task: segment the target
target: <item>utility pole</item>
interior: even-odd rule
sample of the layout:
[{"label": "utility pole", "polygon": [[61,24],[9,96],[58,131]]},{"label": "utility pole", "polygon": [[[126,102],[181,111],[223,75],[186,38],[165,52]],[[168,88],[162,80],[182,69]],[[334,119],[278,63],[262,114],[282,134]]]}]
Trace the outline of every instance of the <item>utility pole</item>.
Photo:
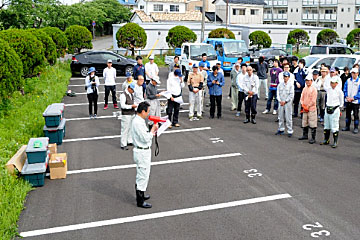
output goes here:
[{"label": "utility pole", "polygon": [[[228,20],[229,13],[229,9],[228,7],[229,3],[229,0],[226,0],[226,30],[228,27],[228,22],[229,18]],[[216,19],[216,16],[215,17]]]},{"label": "utility pole", "polygon": [[202,15],[201,30],[201,41],[202,43],[205,39],[204,38],[205,22],[205,2],[208,0],[202,0]]}]

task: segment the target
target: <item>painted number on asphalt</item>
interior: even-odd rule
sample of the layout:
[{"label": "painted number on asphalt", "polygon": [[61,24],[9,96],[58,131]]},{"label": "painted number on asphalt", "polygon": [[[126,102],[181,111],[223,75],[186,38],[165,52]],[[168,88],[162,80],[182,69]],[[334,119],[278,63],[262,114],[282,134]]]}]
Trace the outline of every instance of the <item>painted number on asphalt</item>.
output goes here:
[{"label": "painted number on asphalt", "polygon": [[[325,228],[319,222],[315,222],[315,224],[307,224],[303,225],[303,229],[308,231],[312,231],[311,236],[311,237],[315,238],[319,238],[321,236],[330,236],[330,232],[326,230],[322,230],[319,229]],[[316,230],[321,230],[319,231],[318,231]]]},{"label": "painted number on asphalt", "polygon": [[222,139],[218,138],[211,138],[209,139],[213,142],[211,143],[223,143],[224,141]]},{"label": "painted number on asphalt", "polygon": [[261,177],[262,175],[263,174],[257,171],[259,170],[255,169],[250,169],[248,170],[244,170],[244,173],[248,174],[247,176],[251,178],[256,177]]}]

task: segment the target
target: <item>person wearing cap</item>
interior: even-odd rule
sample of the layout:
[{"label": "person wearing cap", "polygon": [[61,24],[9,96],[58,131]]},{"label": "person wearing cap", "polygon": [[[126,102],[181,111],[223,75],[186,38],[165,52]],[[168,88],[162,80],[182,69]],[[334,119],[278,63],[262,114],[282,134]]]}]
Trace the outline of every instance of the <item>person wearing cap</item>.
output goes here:
[{"label": "person wearing cap", "polygon": [[[238,57],[237,61],[236,62],[233,66],[232,70],[233,69],[235,68],[235,64],[237,63],[241,66],[243,63],[243,58],[242,57]],[[245,62],[244,64],[246,64]]]},{"label": "person wearing cap", "polygon": [[253,73],[253,69],[251,66],[247,66],[247,74],[244,78],[241,87],[241,89],[243,89],[245,96],[245,108],[246,118],[244,122],[244,124],[246,124],[250,122],[250,115],[251,117],[251,122],[256,125],[256,121],[255,118],[257,113],[256,109],[257,99],[257,93],[259,82],[259,80],[257,76]]},{"label": "person wearing cap", "polygon": [[[342,82],[340,78],[337,73],[336,69],[334,68],[330,68],[330,77],[331,79],[335,78],[339,84],[337,86],[341,91],[342,89]],[[327,87],[327,89],[331,88],[330,83],[330,79],[326,79],[328,80],[324,82],[324,86],[325,90]]]},{"label": "person wearing cap", "polygon": [[268,95],[267,105],[265,110],[262,114],[266,114],[270,112],[271,108],[271,104],[274,98],[274,106],[273,115],[276,115],[277,113],[278,107],[277,92],[277,87],[279,83],[279,74],[284,71],[279,67],[279,60],[275,59],[273,65],[274,63],[273,67],[270,71],[270,79],[271,77]]},{"label": "person wearing cap", "polygon": [[145,191],[147,190],[149,180],[151,165],[151,149],[152,141],[153,137],[158,129],[158,124],[154,124],[151,130],[149,131],[147,126],[145,120],[148,116],[150,111],[150,104],[147,102],[142,102],[137,106],[136,115],[132,121],[130,133],[131,133],[134,148],[133,149],[133,159],[136,165],[136,183],[135,185],[137,206],[143,208],[150,208],[153,206],[151,204],[144,201],[150,199],[150,195],[145,195]]},{"label": "person wearing cap", "polygon": [[265,61],[263,56],[261,56],[259,57],[259,61],[257,64],[257,74],[259,78],[259,84],[258,95],[258,99],[262,98],[260,96],[261,86],[264,85],[265,99],[266,101],[268,98],[268,86],[267,88],[268,75],[267,77],[269,67],[267,62]]},{"label": "person wearing cap", "polygon": [[341,89],[337,87],[339,83],[337,78],[331,78],[330,82],[330,88],[325,89],[327,93],[326,100],[326,108],[324,122],[324,141],[320,145],[328,145],[330,142],[329,137],[330,139],[330,132],[333,132],[334,143],[331,147],[335,148],[337,147],[339,131],[339,126],[340,110],[343,106],[344,100],[344,94]]},{"label": "person wearing cap", "polygon": [[[174,60],[169,66],[169,73],[174,72],[175,69],[174,68],[177,63],[180,67],[179,58],[179,56],[176,56],[175,55]],[[178,68],[181,70],[179,66]]]},{"label": "person wearing cap", "polygon": [[171,97],[168,100],[167,110],[168,118],[172,123],[172,125],[168,128],[172,128],[173,126],[178,127],[180,127],[180,124],[178,123],[178,119],[180,107],[180,103],[177,102],[176,99],[182,96],[182,89],[185,85],[182,78],[183,77],[180,70],[176,69],[173,76],[169,77],[167,81],[167,91],[171,93]]},{"label": "person wearing cap", "polygon": [[209,76],[210,67],[210,63],[211,62],[207,61],[207,54],[205,53],[202,54],[202,60],[198,63],[204,63],[204,70],[207,71],[207,72]]},{"label": "person wearing cap", "polygon": [[287,129],[288,137],[292,137],[293,131],[292,110],[292,103],[294,96],[294,89],[293,85],[290,81],[290,73],[288,72],[284,72],[284,81],[277,86],[277,93],[276,91],[277,96],[276,96],[279,103],[280,103],[278,116],[279,122],[279,127],[277,132],[276,135],[283,135],[285,130],[285,120]]},{"label": "person wearing cap", "polygon": [[[89,115],[90,119],[96,119],[97,115],[97,108],[98,92],[98,88],[100,84],[99,79],[95,74],[96,73],[96,69],[94,67],[90,67],[88,72],[88,76],[85,79],[85,87],[87,92],[87,96],[89,104]],[[93,107],[94,109],[94,115],[93,112]]]},{"label": "person wearing cap", "polygon": [[182,74],[181,67],[180,69],[180,64],[177,63],[173,65],[173,70],[174,71],[170,72],[169,71],[168,78],[173,77],[174,77],[174,74],[175,70],[179,69],[181,74]]},{"label": "person wearing cap", "polygon": [[215,109],[217,106],[217,118],[220,119],[222,115],[222,108],[221,104],[222,100],[222,88],[225,84],[225,80],[223,74],[222,74],[218,72],[218,68],[217,66],[213,66],[212,68],[212,72],[208,75],[207,85],[209,89],[210,101],[210,118],[213,119],[215,114]]},{"label": "person wearing cap", "polygon": [[293,113],[294,111],[293,117],[298,117],[299,105],[302,91],[305,86],[305,79],[307,75],[307,73],[304,68],[306,63],[304,59],[300,59],[298,64],[293,73],[295,77],[294,87],[295,87],[294,106]]},{"label": "person wearing cap", "polygon": [[159,75],[159,69],[157,65],[154,61],[154,55],[151,55],[149,58],[149,62],[145,64],[146,83],[148,85],[150,82],[154,77]]},{"label": "person wearing cap", "polygon": [[132,82],[134,82],[131,74],[130,73],[126,73],[126,79],[124,83],[123,82],[122,87],[123,91],[125,91]]},{"label": "person wearing cap", "polygon": [[[203,75],[204,81],[204,83],[207,83],[208,74],[206,70],[204,70],[205,64],[201,62],[199,64],[199,72]],[[201,104],[200,103],[201,108],[201,112],[204,113],[204,107],[206,92],[205,85],[202,91]]]},{"label": "person wearing cap", "polygon": [[346,105],[346,127],[341,130],[344,131],[350,131],[351,119],[351,112],[353,112],[354,118],[354,128],[353,133],[356,134],[360,131],[358,130],[359,122],[359,110],[360,90],[360,86],[359,71],[356,67],[351,70],[351,78],[346,81],[344,87],[344,93]]},{"label": "person wearing cap", "polygon": [[247,76],[247,66],[244,62],[242,65],[241,63],[241,70],[237,77],[236,82],[238,90],[238,99],[237,108],[237,112],[236,116],[241,116],[242,106],[245,99],[245,95],[243,87],[245,77]]},{"label": "person wearing cap", "polygon": [[322,67],[320,73],[321,74],[317,79],[315,82],[314,86],[317,90],[318,91],[317,98],[317,105],[318,109],[319,121],[322,123],[324,120],[325,110],[325,106],[326,92],[324,86],[325,82],[330,81],[329,69],[326,67]]},{"label": "person wearing cap", "polygon": [[[202,91],[204,83],[204,78],[202,74],[198,71],[198,66],[194,63],[192,67],[193,68],[193,72],[189,74],[188,81],[187,80],[189,91],[189,119],[190,121],[202,119],[202,111],[201,107],[202,99]],[[195,118],[194,116],[194,109],[196,109],[197,114]]]},{"label": "person wearing cap", "polygon": [[124,92],[120,94],[120,103],[122,116],[121,117],[121,133],[120,146],[122,150],[128,150],[128,145],[132,145],[133,141],[132,142],[132,137],[130,133],[131,126],[131,122],[135,114],[135,110],[137,106],[134,101],[134,97],[135,83],[130,83],[124,91]]},{"label": "person wearing cap", "polygon": [[[309,128],[311,129],[311,138],[309,142],[310,144],[314,144],[316,141],[317,118],[317,109],[316,105],[317,101],[317,94],[318,94],[317,90],[314,86],[313,80],[313,76],[310,74],[306,77],[305,81],[306,85],[302,92],[301,96],[300,101],[303,111],[302,123],[303,133],[302,137],[299,138],[299,140],[307,140],[308,136]],[[314,71],[313,75],[316,74]]]},{"label": "person wearing cap", "polygon": [[[156,116],[160,117],[161,115],[160,102],[158,98],[161,96],[159,93],[157,85],[161,83],[160,80],[159,76],[154,76],[151,80],[150,84],[148,85],[146,89],[146,93],[147,101],[149,102],[150,106],[150,115],[152,116]],[[149,125],[149,129],[151,129],[154,123],[151,121],[148,122]]]},{"label": "person wearing cap", "polygon": [[143,93],[144,95],[146,90],[146,86],[145,79],[146,79],[145,68],[143,64],[143,61],[141,56],[137,56],[136,59],[137,63],[133,68],[133,76],[134,80],[138,80],[139,76],[142,76],[143,78],[143,86],[142,84],[143,89]]},{"label": "person wearing cap", "polygon": [[[230,74],[231,82],[231,101],[232,107],[231,105],[231,110],[237,110],[238,104],[238,93],[239,91],[237,85],[237,80],[238,76],[241,72],[239,63],[235,63],[235,67],[232,70]],[[240,116],[240,112],[238,111],[236,114],[236,116]]]},{"label": "person wearing cap", "polygon": [[108,107],[108,99],[110,92],[111,92],[114,108],[117,109],[119,108],[117,104],[116,91],[116,81],[115,83],[116,77],[116,69],[112,67],[112,61],[110,58],[107,62],[107,68],[104,69],[103,74],[104,79],[105,83],[105,102],[104,109],[105,111]]},{"label": "person wearing cap", "polygon": [[[320,74],[318,70],[314,70],[312,74],[311,73],[312,78],[311,79],[313,82],[314,84],[318,78]],[[309,73],[308,77],[310,75]]]}]

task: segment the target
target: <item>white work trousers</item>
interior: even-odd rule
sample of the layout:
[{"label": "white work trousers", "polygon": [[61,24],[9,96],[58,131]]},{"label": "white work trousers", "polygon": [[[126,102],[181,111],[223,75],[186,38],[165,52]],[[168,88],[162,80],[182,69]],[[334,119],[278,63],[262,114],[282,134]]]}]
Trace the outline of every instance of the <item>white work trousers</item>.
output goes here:
[{"label": "white work trousers", "polygon": [[[150,105],[150,110],[149,115],[154,116],[156,116],[161,117],[161,113],[160,102],[158,99],[154,99],[152,100],[148,100],[148,101]],[[149,125],[153,125],[154,124],[153,121],[149,121],[148,123]]]},{"label": "white work trousers", "polygon": [[133,155],[134,161],[136,164],[136,179],[137,189],[141,191],[146,191],[148,184],[150,174],[151,164],[151,149],[144,150],[134,147],[133,151]]},{"label": "white work trousers", "polygon": [[237,109],[238,105],[238,93],[239,91],[237,87],[231,86],[231,99],[232,105],[231,109],[234,110],[232,109]]},{"label": "white work trousers", "polygon": [[133,143],[131,133],[130,135],[131,123],[134,116],[132,115],[121,115],[121,140],[120,138],[121,147],[126,147],[129,143]]},{"label": "white work trousers", "polygon": [[285,131],[285,122],[286,120],[287,133],[292,134],[293,132],[293,128],[292,113],[293,109],[292,108],[292,102],[288,102],[283,106],[279,105],[278,111],[279,125],[279,130],[281,131]]},{"label": "white work trousers", "polygon": [[328,114],[325,108],[325,112],[324,125],[324,130],[331,130],[333,134],[334,133],[339,131],[339,124],[340,112],[340,108],[338,107],[334,112],[333,114]]},{"label": "white work trousers", "polygon": [[266,79],[259,79],[258,95],[258,98],[260,98],[261,87],[263,84],[265,93],[266,98],[268,98],[268,89],[267,84],[268,80]]},{"label": "white work trousers", "polygon": [[193,92],[189,92],[189,117],[193,117],[194,115],[194,110],[195,108],[197,112],[197,116],[202,116],[202,107],[201,109],[202,101],[202,97],[203,95],[202,90],[198,90],[200,91],[196,93]]}]

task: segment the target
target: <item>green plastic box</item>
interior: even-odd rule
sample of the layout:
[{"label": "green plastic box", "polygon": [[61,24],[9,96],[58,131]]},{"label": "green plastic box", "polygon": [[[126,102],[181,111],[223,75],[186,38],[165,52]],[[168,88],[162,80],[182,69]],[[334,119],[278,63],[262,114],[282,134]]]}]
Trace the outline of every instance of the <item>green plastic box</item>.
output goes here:
[{"label": "green plastic box", "polygon": [[29,164],[40,163],[44,163],[46,160],[48,153],[47,154],[48,149],[49,139],[48,137],[44,137],[40,138],[31,138],[28,143],[26,150],[26,153]]},{"label": "green plastic box", "polygon": [[60,125],[62,118],[63,118],[65,105],[62,103],[54,103],[56,104],[52,104],[47,107],[43,114],[43,116],[45,119],[45,125],[48,127],[56,127]]},{"label": "green plastic box", "polygon": [[60,125],[56,127],[48,127],[45,125],[43,129],[45,136],[49,138],[49,143],[56,143],[57,145],[61,145],[64,137],[65,137],[65,126],[66,120],[64,117],[61,121]]},{"label": "green plastic box", "polygon": [[48,164],[48,162],[49,158],[47,157],[45,162],[41,163],[38,163],[30,164],[27,159],[26,161],[21,172],[21,174],[24,178],[27,181],[34,187],[40,187],[44,186],[46,171]]}]

